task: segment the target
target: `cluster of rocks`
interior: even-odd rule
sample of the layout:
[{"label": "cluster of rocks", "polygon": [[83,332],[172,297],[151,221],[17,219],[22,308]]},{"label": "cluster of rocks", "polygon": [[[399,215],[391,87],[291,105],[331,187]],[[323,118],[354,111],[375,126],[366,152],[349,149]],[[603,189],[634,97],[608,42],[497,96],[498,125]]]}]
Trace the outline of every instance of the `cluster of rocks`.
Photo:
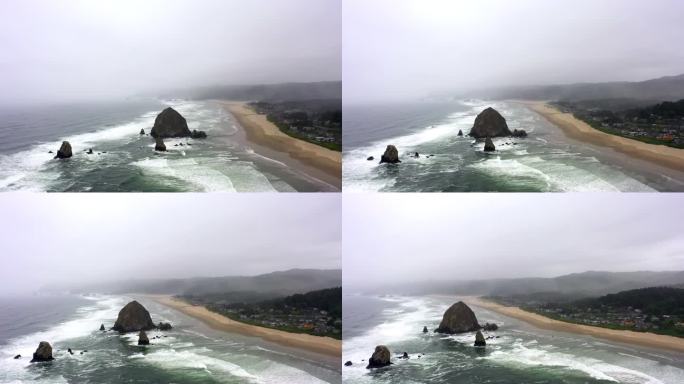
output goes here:
[{"label": "cluster of rocks", "polygon": [[469,134],[469,136],[479,139],[485,139],[484,151],[495,151],[496,148],[491,138],[496,137],[509,137],[509,136],[521,138],[527,137],[527,132],[522,129],[515,129],[511,132],[504,117],[499,112],[489,106],[477,116]]}]

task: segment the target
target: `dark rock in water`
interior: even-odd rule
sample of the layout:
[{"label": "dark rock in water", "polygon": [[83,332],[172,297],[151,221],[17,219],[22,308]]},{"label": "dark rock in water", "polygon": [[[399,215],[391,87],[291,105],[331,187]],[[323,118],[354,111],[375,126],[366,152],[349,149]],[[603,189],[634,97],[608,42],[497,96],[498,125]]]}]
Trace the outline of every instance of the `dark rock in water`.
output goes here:
[{"label": "dark rock in water", "polygon": [[477,346],[485,346],[486,344],[486,342],[483,335],[480,331],[477,331],[474,345]]},{"label": "dark rock in water", "polygon": [[415,152],[414,156],[412,157],[416,158],[420,158],[418,157],[420,156],[418,152]]},{"label": "dark rock in water", "polygon": [[38,362],[49,361],[54,360],[52,354],[52,348],[49,343],[45,341],[41,341],[37,349],[33,354],[33,358],[32,358],[31,362]]},{"label": "dark rock in water", "polygon": [[485,140],[484,151],[494,151],[496,150],[495,146],[492,141],[491,138],[487,137]]},{"label": "dark rock in water", "polygon": [[138,345],[149,345],[150,343],[148,337],[143,329],[139,332]]},{"label": "dark rock in water", "polygon": [[16,354],[18,355],[14,356],[14,359],[18,359],[22,357],[21,356],[20,354]]},{"label": "dark rock in water", "polygon": [[484,330],[487,331],[494,331],[498,330],[498,325],[494,323],[486,323],[483,327]]},{"label": "dark rock in water", "polygon": [[381,159],[380,163],[398,163],[402,162],[399,159],[398,152],[397,148],[393,145],[388,145],[384,153],[381,157]]},{"label": "dark rock in water", "polygon": [[50,150],[48,153],[51,154],[55,153],[54,152]]},{"label": "dark rock in water", "polygon": [[178,147],[178,144],[174,144],[174,147]]},{"label": "dark rock in water", "polygon": [[348,361],[343,365],[348,366],[352,366],[352,362],[350,361]]},{"label": "dark rock in water", "polygon": [[113,329],[119,332],[130,332],[153,329],[155,326],[148,311],[141,304],[136,301],[132,301],[122,308],[114,325]]},{"label": "dark rock in water", "polygon": [[141,135],[145,135],[145,131],[142,127],[139,134]]},{"label": "dark rock in water", "polygon": [[428,329],[425,325],[422,332],[424,333],[428,333]]},{"label": "dark rock in water", "polygon": [[370,161],[374,160],[374,156],[371,156],[366,159],[369,161]]},{"label": "dark rock in water", "polygon": [[103,325],[102,323],[99,329],[101,331],[105,331],[104,323]]},{"label": "dark rock in water", "polygon": [[522,130],[514,129],[513,133],[512,131],[512,136],[517,137],[527,137],[527,133],[526,131],[521,129]]},{"label": "dark rock in water", "polygon": [[184,146],[184,144],[182,143],[177,144],[180,146]]},{"label": "dark rock in water", "polygon": [[72,157],[73,153],[72,152],[72,148],[69,142],[67,141],[63,141],[60,148],[57,152],[56,156],[54,157],[57,159],[61,159],[68,158]]},{"label": "dark rock in water", "polygon": [[91,147],[89,150],[88,148],[87,154],[93,154],[93,151]]},{"label": "dark rock in water", "polygon": [[447,309],[439,326],[434,332],[450,334],[476,331],[480,329],[480,328],[475,315],[471,309],[466,304],[461,301],[459,301]]},{"label": "dark rock in water", "polygon": [[167,323],[159,322],[158,327],[159,330],[168,330],[172,329],[172,327],[170,323]]},{"label": "dark rock in water", "polygon": [[389,349],[383,345],[376,346],[373,354],[369,360],[368,364],[366,368],[376,368],[383,367],[387,366],[391,364],[390,359],[391,355]]},{"label": "dark rock in water", "polygon": [[85,351],[81,351],[80,354],[81,355],[83,355]]},{"label": "dark rock in water", "polygon": [[155,140],[155,151],[166,151],[166,147],[161,137],[156,137]]},{"label": "dark rock in water", "polygon": [[168,107],[159,114],[157,116],[153,127],[151,131],[151,136],[156,138],[158,137],[162,138],[175,137],[184,137],[191,136],[191,133],[187,125],[185,118],[172,108]]},{"label": "dark rock in water", "polygon": [[463,136],[463,134],[462,130],[459,129],[457,136]]},{"label": "dark rock in water", "polygon": [[72,350],[70,349],[72,348],[68,348],[67,352],[72,355],[74,354]]},{"label": "dark rock in water", "polygon": [[512,135],[504,118],[497,111],[490,107],[488,107],[476,117],[474,124],[469,134],[471,136],[477,138],[508,136]]},{"label": "dark rock in water", "polygon": [[190,136],[193,138],[198,139],[206,138],[207,136],[207,134],[203,131],[201,131],[193,130]]},{"label": "dark rock in water", "polygon": [[403,352],[402,356],[399,358],[404,359],[409,359],[409,356],[407,352]]}]

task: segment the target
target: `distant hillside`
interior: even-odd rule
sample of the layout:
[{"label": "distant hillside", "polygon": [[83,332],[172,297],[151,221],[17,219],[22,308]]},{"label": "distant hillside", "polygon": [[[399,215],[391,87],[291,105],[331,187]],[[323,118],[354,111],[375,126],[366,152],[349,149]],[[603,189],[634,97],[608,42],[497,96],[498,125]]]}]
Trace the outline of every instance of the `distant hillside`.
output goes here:
[{"label": "distant hillside", "polygon": [[553,278],[532,278],[498,279],[459,281],[445,281],[397,284],[374,288],[369,291],[380,293],[425,294],[431,293],[473,295],[500,296],[525,295],[533,294],[555,296],[559,294],[565,295],[567,299],[574,299],[582,297],[594,297],[627,290],[656,286],[671,286],[684,284],[684,271],[660,272],[645,271],[635,272],[599,272],[591,271],[566,275]]},{"label": "distant hillside", "polygon": [[638,309],[644,313],[653,316],[673,315],[681,317],[684,317],[684,289],[668,287],[651,287],[625,291],[596,298],[582,300],[574,303],[577,306],[595,309],[608,308],[630,308]]},{"label": "distant hillside", "polygon": [[563,101],[598,100],[605,99],[622,100],[626,99],[643,100],[651,102],[672,101],[684,98],[684,74],[674,76],[669,76],[638,82],[581,83],[560,85],[530,86],[517,86],[486,90],[475,94],[479,97],[502,99],[558,100]]},{"label": "distant hillside", "polygon": [[107,293],[112,294],[135,293],[185,295],[199,295],[230,292],[240,292],[244,295],[262,299],[312,291],[332,287],[341,286],[342,282],[341,270],[292,269],[287,271],[282,271],[254,276],[203,277],[182,279],[134,279],[79,286],[52,286],[44,287],[43,290],[50,290],[69,291],[83,293]]},{"label": "distant hillside", "polygon": [[295,83],[249,85],[234,85],[203,87],[191,89],[179,90],[167,92],[159,97],[166,98],[213,99],[221,99],[247,101],[260,101],[275,102],[300,101],[326,99],[342,99],[342,85],[341,81],[331,81],[327,82]]}]

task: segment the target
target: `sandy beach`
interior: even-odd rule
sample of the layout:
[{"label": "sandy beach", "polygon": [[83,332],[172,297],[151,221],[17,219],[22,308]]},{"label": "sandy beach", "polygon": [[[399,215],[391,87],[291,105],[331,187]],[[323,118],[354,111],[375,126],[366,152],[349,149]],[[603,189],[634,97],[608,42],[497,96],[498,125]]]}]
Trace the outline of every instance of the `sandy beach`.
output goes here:
[{"label": "sandy beach", "polygon": [[327,337],[314,336],[307,334],[293,333],[242,323],[231,319],[211,311],[202,306],[192,305],[186,302],[167,295],[144,295],[161,304],[165,305],[204,322],[213,328],[221,331],[237,333],[248,336],[257,337],[261,338],[265,340],[289,347],[297,348],[334,357],[341,357],[341,351],[342,341]]},{"label": "sandy beach", "polygon": [[236,119],[244,130],[247,139],[256,152],[279,161],[312,177],[322,181],[341,191],[341,178],[342,166],[341,153],[289,136],[282,132],[273,124],[267,120],[265,115],[260,115],[256,113],[243,102],[227,101],[219,101]]},{"label": "sandy beach", "polygon": [[524,101],[516,100],[515,102],[522,103],[562,130],[566,136],[581,141],[600,146],[609,147],[619,152],[644,160],[679,171],[684,171],[684,150],[666,146],[650,144],[606,133],[595,129],[586,123],[576,118],[570,113],[564,113],[542,101]]},{"label": "sandy beach", "polygon": [[655,348],[665,349],[680,352],[684,352],[684,339],[671,336],[640,332],[636,332],[624,330],[614,330],[605,328],[569,323],[552,319],[533,313],[525,311],[517,307],[504,306],[481,298],[470,297],[464,300],[469,304],[490,310],[528,323],[540,328],[549,330],[573,333],[591,336],[617,342]]}]

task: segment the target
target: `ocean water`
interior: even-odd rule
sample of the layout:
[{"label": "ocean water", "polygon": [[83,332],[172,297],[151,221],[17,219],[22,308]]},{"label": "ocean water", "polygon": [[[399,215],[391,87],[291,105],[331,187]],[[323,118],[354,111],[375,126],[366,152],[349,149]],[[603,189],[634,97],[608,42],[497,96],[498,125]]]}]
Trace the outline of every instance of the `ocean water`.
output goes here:
[{"label": "ocean water", "polygon": [[[594,338],[537,329],[523,322],[477,307],[472,307],[480,323],[493,322],[501,326],[496,332],[482,332],[487,336],[495,336],[484,349],[473,347],[474,333],[456,335],[422,334],[423,325],[431,331],[437,327],[444,312],[458,298],[344,295],[343,300],[344,310],[343,361],[353,361],[353,367],[343,367],[343,383],[504,383],[508,384],[521,383],[583,383],[675,384],[684,382],[684,354],[645,349],[624,345],[615,344]],[[365,366],[375,347],[381,344],[387,345],[393,355],[393,366],[368,371]],[[397,355],[406,351],[410,356],[409,360],[396,359]]]},{"label": "ocean water", "polygon": [[[323,362],[309,355],[264,342],[259,339],[214,331],[198,321],[172,309],[144,299],[137,298],[150,312],[154,322],[168,321],[175,327],[169,331],[149,331],[151,346],[137,346],[137,334],[121,335],[112,331],[102,332],[98,330],[102,322],[108,328],[112,326],[119,311],[131,298],[119,296],[52,296],[8,299],[0,299],[0,383],[262,383],[340,383],[339,363]],[[51,362],[30,364],[30,359],[39,342],[44,340],[51,343],[55,360]],[[17,361],[12,358],[20,353],[23,357]],[[69,347],[75,355],[67,353]]]},{"label": "ocean water", "polygon": [[[257,154],[244,139],[243,134],[234,118],[216,102],[175,100],[167,101],[140,100],[106,104],[67,105],[12,109],[0,108],[0,192],[17,190],[71,192],[76,191],[136,192],[157,191],[285,191],[315,191],[321,188],[319,182],[288,167],[281,162]],[[157,114],[168,105],[175,108],[187,119],[189,128],[207,131],[208,138],[195,140],[187,138],[166,139],[167,152],[154,152],[154,138],[139,135],[141,127],[149,134]],[[63,140],[70,141],[75,156],[66,160],[54,160],[49,151],[56,152]],[[94,154],[89,155],[84,152],[93,148]]]},{"label": "ocean water", "polygon": [[[559,129],[531,110],[519,103],[471,101],[464,102],[423,102],[411,104],[377,105],[345,105],[344,121],[343,184],[346,191],[447,192],[492,191],[505,192],[568,191],[684,191],[684,174],[632,159],[615,151],[567,139]],[[526,129],[528,138],[497,138],[493,140],[498,151],[491,153],[483,152],[484,143],[467,137],[477,114],[490,105],[505,117],[510,129]],[[377,164],[388,143],[398,147],[402,164]],[[406,154],[416,152],[421,155],[419,159],[410,158]],[[456,136],[460,128],[465,133],[463,137]],[[365,159],[370,156],[376,157],[372,162]]]}]

